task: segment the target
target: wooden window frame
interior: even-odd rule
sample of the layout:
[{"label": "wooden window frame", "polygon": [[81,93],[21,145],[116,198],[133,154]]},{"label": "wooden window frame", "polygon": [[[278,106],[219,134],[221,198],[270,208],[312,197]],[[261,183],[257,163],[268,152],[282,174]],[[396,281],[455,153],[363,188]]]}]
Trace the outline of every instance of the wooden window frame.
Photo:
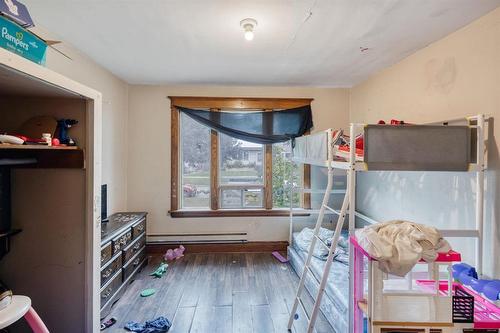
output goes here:
[{"label": "wooden window frame", "polygon": [[[213,112],[219,112],[223,109],[235,109],[240,111],[261,109],[267,111],[300,107],[310,105],[313,99],[305,98],[257,98],[235,97],[204,97],[182,96],[168,96],[171,104],[171,200],[170,204],[171,208],[169,212],[172,217],[218,217],[229,216],[233,217],[246,216],[289,216],[288,209],[273,209],[272,190],[272,144],[265,145],[263,160],[265,167],[263,209],[219,209],[219,152],[218,133],[211,129],[210,136],[211,165],[210,176],[210,200],[209,209],[204,210],[194,209],[180,209],[180,199],[182,194],[180,174],[180,113],[176,106],[197,109],[208,109]],[[310,169],[309,165],[304,165],[303,172],[304,188],[310,188]],[[303,207],[306,209],[310,208],[310,194],[304,194],[302,198]]]}]

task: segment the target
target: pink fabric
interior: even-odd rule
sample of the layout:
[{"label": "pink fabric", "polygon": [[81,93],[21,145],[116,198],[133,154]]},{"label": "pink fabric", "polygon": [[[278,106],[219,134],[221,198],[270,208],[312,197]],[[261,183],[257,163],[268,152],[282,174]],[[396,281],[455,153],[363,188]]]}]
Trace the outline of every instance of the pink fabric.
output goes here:
[{"label": "pink fabric", "polygon": [[33,333],[50,333],[49,331],[41,319],[36,312],[31,306],[30,308],[24,317],[33,331]]}]

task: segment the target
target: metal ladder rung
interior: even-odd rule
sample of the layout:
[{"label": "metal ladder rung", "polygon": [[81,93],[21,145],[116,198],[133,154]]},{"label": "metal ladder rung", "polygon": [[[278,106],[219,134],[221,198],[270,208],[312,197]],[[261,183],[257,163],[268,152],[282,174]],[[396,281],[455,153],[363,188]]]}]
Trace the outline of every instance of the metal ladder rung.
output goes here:
[{"label": "metal ladder rung", "polygon": [[323,207],[332,212],[338,215],[340,215],[340,211],[336,210],[332,208],[327,205],[323,205]]},{"label": "metal ladder rung", "polygon": [[300,306],[306,317],[308,322],[310,321],[310,317],[307,311],[306,310],[305,305],[303,303],[302,299],[299,297],[297,297],[298,302],[300,305]]},{"label": "metal ladder rung", "polygon": [[330,250],[330,246],[327,245],[319,236],[315,234],[314,236],[319,242],[319,243],[329,251]]}]

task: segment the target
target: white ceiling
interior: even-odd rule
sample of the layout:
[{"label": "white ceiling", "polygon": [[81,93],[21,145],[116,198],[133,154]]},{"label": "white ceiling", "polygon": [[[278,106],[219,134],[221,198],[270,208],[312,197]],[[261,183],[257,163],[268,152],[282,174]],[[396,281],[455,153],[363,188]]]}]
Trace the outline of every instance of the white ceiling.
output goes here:
[{"label": "white ceiling", "polygon": [[[171,84],[297,85],[349,87],[365,79],[370,75],[402,59],[413,52],[447,35],[500,5],[500,0],[222,0],[24,0],[37,23],[77,47],[107,69],[130,83]],[[258,22],[253,42],[245,41],[238,21],[247,17],[255,18]],[[359,48],[370,48],[363,52]]]}]

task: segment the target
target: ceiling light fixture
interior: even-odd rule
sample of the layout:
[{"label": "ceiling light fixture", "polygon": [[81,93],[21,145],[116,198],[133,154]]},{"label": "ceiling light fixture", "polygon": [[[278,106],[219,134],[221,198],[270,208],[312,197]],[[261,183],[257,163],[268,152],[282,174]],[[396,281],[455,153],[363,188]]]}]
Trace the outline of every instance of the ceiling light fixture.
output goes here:
[{"label": "ceiling light fixture", "polygon": [[240,26],[244,29],[244,36],[247,41],[250,41],[254,39],[254,29],[257,25],[257,21],[254,19],[250,18],[246,18],[240,22]]}]

